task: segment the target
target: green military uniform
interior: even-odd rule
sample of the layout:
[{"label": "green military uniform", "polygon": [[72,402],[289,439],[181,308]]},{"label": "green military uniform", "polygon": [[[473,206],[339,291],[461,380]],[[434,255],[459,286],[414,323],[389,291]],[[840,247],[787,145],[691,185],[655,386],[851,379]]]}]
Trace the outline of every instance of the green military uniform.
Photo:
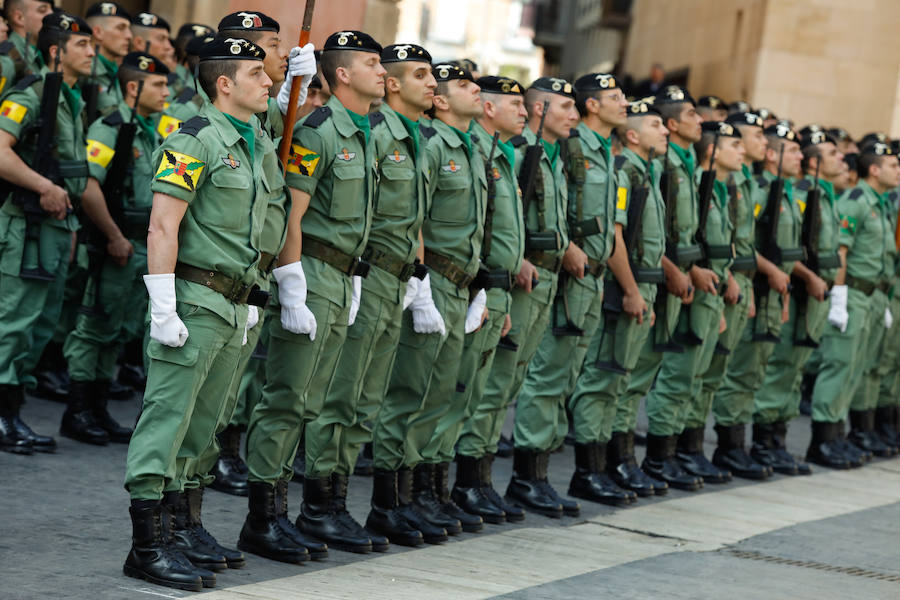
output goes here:
[{"label": "green military uniform", "polygon": [[[43,58],[35,46],[36,39],[32,39],[30,44],[26,42],[25,38],[14,31],[9,31],[8,41],[14,46],[14,52],[11,50],[7,55],[11,57],[16,64],[16,81],[26,75],[40,73],[45,64]],[[12,85],[11,81],[8,85]]]},{"label": "green military uniform", "polygon": [[123,99],[122,91],[117,78],[118,64],[99,53],[95,57],[96,63],[93,80],[98,86],[97,107],[98,115],[105,115],[113,111],[115,107],[119,106]]},{"label": "green military uniform", "polygon": [[15,58],[18,58],[18,53],[15,49],[14,45],[8,40],[0,43],[0,95],[6,92],[15,84],[17,77],[17,64]]},{"label": "green military uniform", "polygon": [[[51,338],[61,311],[73,234],[80,226],[74,213],[61,220],[46,218],[30,232],[22,208],[9,198],[0,209],[0,288],[4,300],[0,312],[3,334],[0,338],[0,384],[33,386],[35,380],[31,374],[46,344]],[[88,173],[82,116],[83,103],[77,90],[63,83],[58,103],[55,137],[55,149],[62,176],[61,184],[76,207],[85,187]],[[24,78],[11,89],[0,106],[0,128],[17,139],[15,150],[26,164],[34,164],[35,127],[43,88],[43,77],[49,71],[42,69],[41,74]],[[22,269],[32,270],[41,267],[52,276],[51,282],[21,277]],[[29,239],[32,232],[40,239]]]},{"label": "green military uniform", "polygon": [[[197,118],[190,120],[154,154],[155,173],[150,191],[166,194],[188,202],[187,212],[180,226],[175,286],[178,314],[190,333],[183,347],[172,348],[151,339],[147,351],[150,361],[142,412],[129,447],[125,484],[134,499],[159,499],[164,490],[181,490],[211,483],[211,478],[199,459],[208,455],[217,427],[227,409],[226,397],[238,363],[248,310],[243,298],[225,295],[194,281],[184,266],[216,272],[249,288],[263,280],[259,269],[264,235],[274,235],[283,240],[285,224],[280,231],[266,231],[274,202],[286,213],[287,202],[272,144],[255,117],[243,124],[208,103]],[[222,211],[223,202],[228,202],[232,210]]]},{"label": "green military uniform", "polygon": [[[602,324],[592,338],[569,405],[572,409],[576,443],[606,442],[610,439],[616,414],[617,402],[627,388],[630,370],[635,367],[639,355],[651,330],[650,312],[644,316],[643,323],[623,313],[621,307],[612,303],[612,298],[604,310]],[[653,306],[657,293],[657,282],[662,278],[661,261],[664,251],[665,227],[665,205],[660,192],[659,183],[660,174],[653,163],[649,163],[626,147],[617,160],[616,180],[618,184],[618,200],[615,212],[617,222],[627,229],[629,225],[627,211],[631,196],[639,187],[648,186],[648,197],[640,223],[637,237],[638,243],[629,256],[639,291],[647,306]],[[608,273],[606,285],[615,287],[614,274]]]},{"label": "green military uniform", "polygon": [[[799,415],[800,389],[803,367],[820,341],[826,324],[829,303],[807,296],[804,281],[795,278],[790,303],[790,318],[782,328],[781,337],[767,363],[763,384],[755,394],[753,422],[768,424],[788,421]],[[824,279],[830,289],[841,260],[837,254],[838,233],[840,222],[836,196],[832,184],[821,179],[816,182],[813,177],[808,176],[793,184],[794,196],[805,216],[808,195],[816,184],[819,188],[820,228],[818,234],[818,254],[820,263],[817,274]]]},{"label": "green military uniform", "polygon": [[[782,331],[782,308],[780,294],[765,286],[757,289],[756,298],[756,317],[749,318],[742,335],[741,342],[733,352],[725,378],[714,397],[713,408],[717,424],[723,426],[735,426],[752,422],[754,395],[763,383],[766,366]],[[802,256],[799,249],[802,220],[799,204],[794,200],[791,183],[785,180],[784,192],[779,200],[781,204],[778,218],[777,245],[785,256]],[[764,214],[768,203],[769,187],[777,177],[766,170],[757,179],[757,187],[754,199],[754,214],[759,215]],[[777,266],[787,274],[793,269],[794,259],[786,259]],[[767,241],[760,239],[761,231],[757,230],[757,244],[761,248]]]},{"label": "green military uniform", "polygon": [[[295,126],[286,176],[288,186],[311,195],[309,207],[302,219],[303,265],[309,288],[306,305],[315,317],[317,325],[315,341],[308,334],[292,334],[281,325],[279,305],[270,304],[270,341],[263,398],[253,411],[248,428],[247,459],[251,480],[273,483],[293,477],[292,462],[299,440],[302,423],[306,422],[307,477],[319,478],[329,475],[336,467],[337,455],[327,451],[330,437],[326,431],[329,413],[340,408],[325,404],[325,393],[336,367],[347,332],[352,289],[349,266],[364,250],[371,221],[372,198],[374,191],[374,150],[366,116],[350,113],[334,95],[325,106],[316,110]],[[326,420],[320,425],[313,424],[320,413]]]}]

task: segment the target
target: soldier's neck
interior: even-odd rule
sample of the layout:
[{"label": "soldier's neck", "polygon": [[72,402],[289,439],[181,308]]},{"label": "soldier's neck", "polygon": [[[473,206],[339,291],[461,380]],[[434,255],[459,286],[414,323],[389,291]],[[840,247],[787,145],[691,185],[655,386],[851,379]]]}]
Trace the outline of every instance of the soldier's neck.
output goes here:
[{"label": "soldier's neck", "polygon": [[515,134],[498,129],[492,121],[484,118],[476,119],[476,121],[485,131],[490,136],[492,136],[499,131],[499,140],[503,142],[508,142]]},{"label": "soldier's neck", "polygon": [[441,111],[435,113],[435,117],[446,124],[459,130],[464,132],[468,131],[469,125],[471,121],[470,117],[459,115],[450,111]]},{"label": "soldier's neck", "polygon": [[626,148],[633,152],[645,161],[648,161],[649,157],[649,148],[645,149],[639,145],[626,144]]},{"label": "soldier's neck", "polygon": [[216,100],[212,103],[214,107],[223,113],[243,122],[249,122],[254,113],[246,109],[241,108],[234,103],[230,102],[222,95],[217,95]]},{"label": "soldier's neck", "polygon": [[398,95],[392,94],[387,96],[386,103],[391,109],[412,121],[418,121],[422,115],[422,111],[417,107],[415,107],[403,101]]},{"label": "soldier's neck", "polygon": [[[554,135],[546,126],[546,123],[542,131],[542,139],[549,144],[557,143],[558,139],[558,136]],[[536,137],[537,134],[537,130],[539,126],[539,119],[533,119],[528,122],[529,128]]]},{"label": "soldier's neck", "polygon": [[99,48],[99,54],[104,58],[118,65],[121,65],[123,56],[118,56],[109,51],[108,49],[101,45]]},{"label": "soldier's neck", "polygon": [[613,129],[613,125],[602,120],[594,114],[587,114],[582,119],[583,124],[596,133],[605,138],[609,138]]},{"label": "soldier's neck", "polygon": [[869,176],[863,180],[878,194],[884,194],[888,188],[880,183],[875,177]]},{"label": "soldier's neck", "polygon": [[346,86],[342,86],[334,90],[333,94],[340,102],[343,107],[359,115],[364,115],[368,113],[372,102],[372,98],[361,96]]},{"label": "soldier's neck", "polygon": [[716,165],[716,180],[721,182],[725,182],[730,176],[732,172],[720,165]]},{"label": "soldier's neck", "polygon": [[685,150],[690,150],[691,142],[682,137],[678,134],[674,132],[670,132],[669,142]]}]

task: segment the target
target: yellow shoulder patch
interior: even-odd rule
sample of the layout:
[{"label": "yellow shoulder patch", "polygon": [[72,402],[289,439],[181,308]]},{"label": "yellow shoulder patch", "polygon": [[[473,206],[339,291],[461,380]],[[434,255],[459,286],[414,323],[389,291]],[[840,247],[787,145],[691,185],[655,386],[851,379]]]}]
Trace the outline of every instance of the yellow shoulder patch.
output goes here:
[{"label": "yellow shoulder patch", "polygon": [[89,139],[87,146],[87,160],[98,165],[102,168],[106,168],[114,155],[114,151],[113,149],[98,141]]},{"label": "yellow shoulder patch", "polygon": [[165,139],[172,133],[179,129],[182,123],[178,120],[168,115],[163,114],[160,119],[157,129],[157,132]]},{"label": "yellow shoulder patch", "polygon": [[628,192],[627,188],[623,187],[618,187],[617,192],[617,201],[616,206],[617,210],[626,210],[627,206],[627,202]]},{"label": "yellow shoulder patch", "polygon": [[308,149],[296,144],[291,144],[291,150],[286,167],[287,172],[309,176],[313,175],[320,160],[320,155]]},{"label": "yellow shoulder patch", "polygon": [[155,180],[168,182],[191,191],[195,191],[197,182],[201,173],[205,167],[205,163],[191,156],[173,151],[163,150],[162,159],[154,177]]},{"label": "yellow shoulder patch", "polygon": [[760,203],[755,203],[754,208],[754,218],[758,217],[762,207]]},{"label": "yellow shoulder patch", "polygon": [[28,109],[24,106],[6,99],[0,106],[0,116],[8,118],[18,123],[21,123]]},{"label": "yellow shoulder patch", "polygon": [[0,94],[5,88],[5,86],[7,82],[7,78],[5,77],[0,77]]},{"label": "yellow shoulder patch", "polygon": [[806,205],[807,205],[805,201],[799,199],[798,198],[797,203],[800,209],[801,214],[805,213]]}]

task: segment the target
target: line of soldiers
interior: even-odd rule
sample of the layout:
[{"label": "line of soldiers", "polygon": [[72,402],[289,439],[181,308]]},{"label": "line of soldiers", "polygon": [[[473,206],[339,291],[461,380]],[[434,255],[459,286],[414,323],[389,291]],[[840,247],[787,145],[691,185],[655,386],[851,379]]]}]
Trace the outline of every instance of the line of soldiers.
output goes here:
[{"label": "line of soldiers", "polygon": [[[171,44],[168,24],[154,14],[130,18],[116,2],[98,2],[82,20],[40,0],[9,0],[5,8],[13,31],[0,64],[11,69],[0,105],[0,176],[8,183],[0,218],[0,448],[19,454],[55,450],[55,440],[32,432],[18,413],[46,344],[61,331],[69,375],[61,434],[87,443],[129,442],[125,486],[131,496],[132,542],[124,574],[188,591],[215,586],[217,571],[245,566],[244,551],[291,564],[327,557],[329,548],[361,553],[434,543],[493,524],[522,521],[526,510],[555,518],[580,514],[579,499],[624,507],[643,497],[746,478],[812,472],[784,447],[788,422],[798,414],[804,370],[817,375],[812,393],[813,434],[806,460],[845,469],[900,452],[895,306],[897,150],[887,139],[869,135],[856,148],[845,132],[809,126],[797,133],[787,121],[670,86],[652,98],[628,101],[613,74],[589,73],[573,82],[543,76],[527,87],[506,76],[478,76],[471,61],[436,62],[417,44],[382,45],[361,31],[339,31],[328,37],[317,60],[311,45],[285,52],[275,19],[247,10],[224,16],[217,29],[189,23]],[[120,350],[138,339],[147,370],[142,410],[133,432],[111,419],[106,406]],[[237,550],[223,547],[202,524],[202,502],[207,487],[249,497]],[[347,484],[369,445],[373,484],[370,514],[362,525],[346,511]],[[502,497],[490,478],[508,407],[515,401],[514,474]],[[575,469],[565,497],[548,483],[549,456],[569,434],[575,443]],[[294,79],[300,87],[300,113],[283,166],[277,154]],[[633,446],[640,398],[649,416],[646,459],[638,466]],[[295,521],[288,517],[288,481],[302,476],[303,501]],[[711,461],[703,453],[703,432],[711,411],[719,441]],[[744,430],[754,424],[749,451]]]}]

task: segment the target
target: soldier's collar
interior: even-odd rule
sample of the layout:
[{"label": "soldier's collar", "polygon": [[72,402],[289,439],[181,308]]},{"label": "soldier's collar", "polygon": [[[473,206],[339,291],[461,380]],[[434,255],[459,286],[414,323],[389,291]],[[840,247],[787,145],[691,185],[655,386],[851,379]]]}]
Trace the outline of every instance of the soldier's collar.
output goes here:
[{"label": "soldier's collar", "polygon": [[404,140],[410,138],[411,136],[405,125],[403,123],[398,113],[385,102],[381,106],[379,110],[385,117],[385,123],[389,129],[393,138],[399,140]]},{"label": "soldier's collar", "polygon": [[644,173],[648,167],[648,162],[635,152],[629,148],[623,147],[622,151],[622,155],[637,168],[638,168],[640,173]]},{"label": "soldier's collar", "polygon": [[[211,103],[207,103],[201,108],[200,115],[205,116],[209,119],[211,124],[219,133],[224,144],[229,147],[237,144],[242,138],[238,131],[226,117],[224,113],[217,108]],[[254,114],[251,118],[250,123],[256,129],[258,129],[258,121]]]},{"label": "soldier's collar", "polygon": [[588,127],[585,123],[580,121],[576,127],[579,132],[579,138],[590,150],[595,151],[599,150],[601,146],[601,142],[598,138],[598,134]]},{"label": "soldier's collar", "polygon": [[332,95],[326,104],[332,109],[332,118],[339,134],[346,138],[351,138],[360,132],[347,111],[336,95]]},{"label": "soldier's collar", "polygon": [[453,128],[436,117],[432,122],[432,126],[438,133],[446,144],[452,148],[464,147],[464,143],[460,137],[456,133]]}]

